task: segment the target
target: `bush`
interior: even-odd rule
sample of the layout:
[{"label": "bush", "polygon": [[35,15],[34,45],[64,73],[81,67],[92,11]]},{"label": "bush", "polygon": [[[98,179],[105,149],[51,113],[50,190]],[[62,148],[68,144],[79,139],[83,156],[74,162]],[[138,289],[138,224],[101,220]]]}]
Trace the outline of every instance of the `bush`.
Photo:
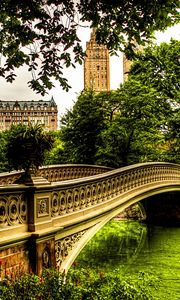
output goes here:
[{"label": "bush", "polygon": [[132,300],[130,299],[139,300],[146,300],[153,299],[150,292],[150,287],[156,287],[156,279],[153,277],[143,273],[141,273],[136,277],[121,278],[118,274],[118,272],[104,275],[102,272],[97,273],[88,269],[83,269],[79,270],[73,267],[67,275],[60,273],[55,270],[45,270],[41,278],[33,274],[24,276],[14,282],[10,279],[7,278],[0,282],[0,300],[7,300],[11,299],[22,300],[93,300]]},{"label": "bush", "polygon": [[32,125],[30,122],[27,126],[21,124],[12,126],[9,132],[7,140],[7,156],[10,170],[13,169],[17,170],[24,169],[27,174],[30,169],[35,171],[43,164],[45,157],[45,153],[51,149],[53,145],[53,139],[51,135],[43,130],[43,128],[41,124]]}]

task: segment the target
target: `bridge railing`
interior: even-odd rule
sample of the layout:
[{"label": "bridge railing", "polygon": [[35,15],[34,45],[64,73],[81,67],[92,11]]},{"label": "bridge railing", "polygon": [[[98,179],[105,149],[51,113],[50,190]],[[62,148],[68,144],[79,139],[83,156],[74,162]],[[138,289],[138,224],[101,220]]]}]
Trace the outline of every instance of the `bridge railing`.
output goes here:
[{"label": "bridge railing", "polygon": [[[37,176],[40,176],[46,178],[49,182],[53,182],[60,181],[68,180],[90,176],[106,172],[112,169],[104,166],[88,165],[84,165],[68,164],[66,165],[56,165],[44,166],[39,168]],[[0,185],[6,185],[14,183],[23,173],[24,175],[24,171],[10,171],[12,172],[8,172],[0,173]]]},{"label": "bridge railing", "polygon": [[59,184],[55,183],[53,186],[53,190],[51,196],[51,216],[54,220],[54,224],[61,222],[62,227],[70,222],[66,216],[71,215],[71,223],[73,218],[84,219],[87,212],[91,213],[93,208],[93,215],[95,215],[94,210],[96,210],[98,215],[103,207],[104,212],[105,208],[104,204],[110,202],[110,200],[127,192],[132,192],[133,190],[142,188],[142,187],[161,182],[161,184],[169,182],[180,182],[180,166],[176,165],[159,163],[153,164],[140,164],[127,167],[107,172],[106,173],[78,180]]},{"label": "bridge railing", "polygon": [[18,185],[11,185],[13,186],[0,187],[0,246],[4,239],[10,239],[13,234],[17,235],[23,233],[28,232],[28,200],[27,193],[28,187],[23,186],[21,187]]},{"label": "bridge railing", "polygon": [[83,221],[91,215],[95,216],[102,213],[108,209],[108,202],[111,206],[116,205],[116,198],[122,194],[156,183],[164,184],[175,183],[180,184],[180,166],[166,163],[148,163],[146,164],[139,164],[109,171],[105,173],[71,180],[51,183],[43,185],[32,186],[18,185],[14,184],[0,187],[0,228],[1,236],[5,237],[22,232],[34,232],[38,230],[44,230],[56,227],[67,226],[72,223]]},{"label": "bridge railing", "polygon": [[[16,235],[30,231],[35,231],[32,228],[36,218],[37,219],[41,216],[40,220],[43,218],[47,219],[42,207],[46,204],[48,198],[48,202],[51,196],[51,191],[53,189],[50,182],[57,182],[80,178],[94,175],[103,173],[108,171],[112,168],[102,166],[84,165],[55,165],[51,166],[47,166],[40,168],[37,175],[45,178],[49,181],[49,185],[42,186],[39,192],[40,198],[36,199],[36,193],[34,193],[35,187],[29,187],[24,185],[12,184],[25,172],[21,171],[18,172],[16,171],[0,173],[0,234],[1,232],[0,241],[0,247],[1,245],[1,241],[5,238],[12,235]],[[51,190],[48,193],[46,191],[47,187]],[[36,211],[36,216],[33,215],[35,209]],[[49,210],[51,204],[49,203],[48,204]],[[44,200],[44,194],[46,197]],[[42,184],[40,182],[38,185]]]}]

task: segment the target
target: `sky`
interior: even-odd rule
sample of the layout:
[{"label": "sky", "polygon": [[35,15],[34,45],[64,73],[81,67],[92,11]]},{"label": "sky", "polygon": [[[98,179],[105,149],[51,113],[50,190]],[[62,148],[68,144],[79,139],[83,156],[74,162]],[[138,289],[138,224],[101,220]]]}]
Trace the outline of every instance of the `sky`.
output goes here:
[{"label": "sky", "polygon": [[[83,66],[77,64],[75,69],[73,68],[69,68],[64,70],[64,76],[68,79],[69,83],[72,88],[67,92],[63,91],[61,87],[56,83],[54,88],[49,91],[49,94],[44,97],[38,94],[37,94],[28,87],[27,82],[31,77],[29,73],[23,68],[19,69],[16,73],[18,75],[14,83],[8,83],[2,78],[0,78],[0,100],[50,100],[52,95],[58,107],[59,116],[62,116],[66,111],[66,110],[71,108],[75,102],[79,94],[83,89],[84,85],[84,81]],[[110,88],[114,89],[118,88],[123,81],[122,53],[119,57],[110,57]],[[168,42],[171,37],[180,40],[180,24],[175,26],[168,29],[163,33],[161,32],[157,32],[156,35],[157,42],[158,44],[164,41]],[[90,37],[90,28],[81,28],[79,32],[79,36],[82,41],[83,47],[85,51],[86,45],[86,41],[89,41]]]}]

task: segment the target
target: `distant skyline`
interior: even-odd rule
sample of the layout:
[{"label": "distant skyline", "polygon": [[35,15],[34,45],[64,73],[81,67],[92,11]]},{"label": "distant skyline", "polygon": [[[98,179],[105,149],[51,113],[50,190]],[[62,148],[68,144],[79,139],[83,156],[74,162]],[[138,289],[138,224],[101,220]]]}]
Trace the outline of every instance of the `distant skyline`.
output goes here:
[{"label": "distant skyline", "polygon": [[[83,65],[79,65],[77,64],[75,69],[73,68],[64,69],[64,75],[68,80],[72,88],[67,92],[63,91],[61,87],[55,82],[55,88],[49,91],[49,94],[44,97],[38,94],[37,94],[28,87],[27,82],[31,78],[31,74],[27,72],[24,67],[20,69],[15,73],[18,75],[17,78],[13,84],[8,83],[2,78],[0,78],[0,100],[49,100],[53,96],[56,103],[57,103],[60,116],[65,113],[66,109],[70,109],[73,105],[77,98],[79,93],[83,90],[84,82]],[[118,88],[123,81],[122,53],[119,57],[110,57],[110,88],[114,89]],[[163,33],[159,31],[156,35],[157,42],[158,44],[164,41],[169,41],[171,37],[180,40],[180,24],[175,26],[168,29]],[[90,28],[79,28],[79,36],[82,41],[83,47],[85,51],[86,46],[86,42],[90,40]]]}]

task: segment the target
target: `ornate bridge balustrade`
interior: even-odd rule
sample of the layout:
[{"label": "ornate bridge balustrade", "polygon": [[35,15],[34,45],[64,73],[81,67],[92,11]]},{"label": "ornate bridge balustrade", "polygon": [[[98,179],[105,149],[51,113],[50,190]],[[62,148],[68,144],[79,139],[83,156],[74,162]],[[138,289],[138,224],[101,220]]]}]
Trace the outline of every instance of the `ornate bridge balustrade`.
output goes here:
[{"label": "ornate bridge balustrade", "polygon": [[57,184],[52,185],[54,190],[51,196],[51,217],[57,221],[57,217],[61,217],[61,221],[63,216],[75,213],[84,209],[87,211],[89,208],[97,206],[97,204],[104,203],[126,192],[141,188],[145,185],[153,184],[153,187],[157,182],[161,182],[161,185],[166,184],[166,182],[180,180],[180,170],[178,166],[166,165],[156,165],[158,166],[150,165],[137,165],[136,168],[128,167],[110,171],[105,174],[96,176],[89,178],[85,178],[67,183]]},{"label": "ornate bridge balustrade", "polygon": [[[37,175],[45,178],[50,182],[69,180],[77,178],[81,178],[94,175],[99,174],[106,172],[112,168],[104,167],[104,166],[82,165],[72,165],[68,164],[70,165],[59,165],[45,166],[40,168]],[[0,185],[6,185],[14,183],[24,172],[22,171],[11,171],[13,172],[8,172],[0,173]]]},{"label": "ornate bridge balustrade", "polygon": [[14,191],[11,195],[11,193],[7,193],[0,196],[0,223],[1,229],[12,226],[16,226],[20,224],[27,224],[27,200],[24,192],[18,192]]},{"label": "ornate bridge balustrade", "polygon": [[[75,258],[90,238],[108,221],[129,206],[149,196],[160,193],[170,191],[180,191],[180,166],[167,163],[144,163],[130,166],[83,178],[79,178],[66,181],[46,183],[39,182],[33,186],[18,185],[14,184],[0,187],[0,257],[3,261],[3,277],[7,268],[6,260],[8,255],[12,256],[18,252],[23,261],[26,261],[25,271],[30,267],[39,275],[43,267],[55,266],[60,270],[67,270]],[[12,268],[11,263],[9,263],[9,268]],[[52,179],[52,174],[50,171],[50,178]]]}]

